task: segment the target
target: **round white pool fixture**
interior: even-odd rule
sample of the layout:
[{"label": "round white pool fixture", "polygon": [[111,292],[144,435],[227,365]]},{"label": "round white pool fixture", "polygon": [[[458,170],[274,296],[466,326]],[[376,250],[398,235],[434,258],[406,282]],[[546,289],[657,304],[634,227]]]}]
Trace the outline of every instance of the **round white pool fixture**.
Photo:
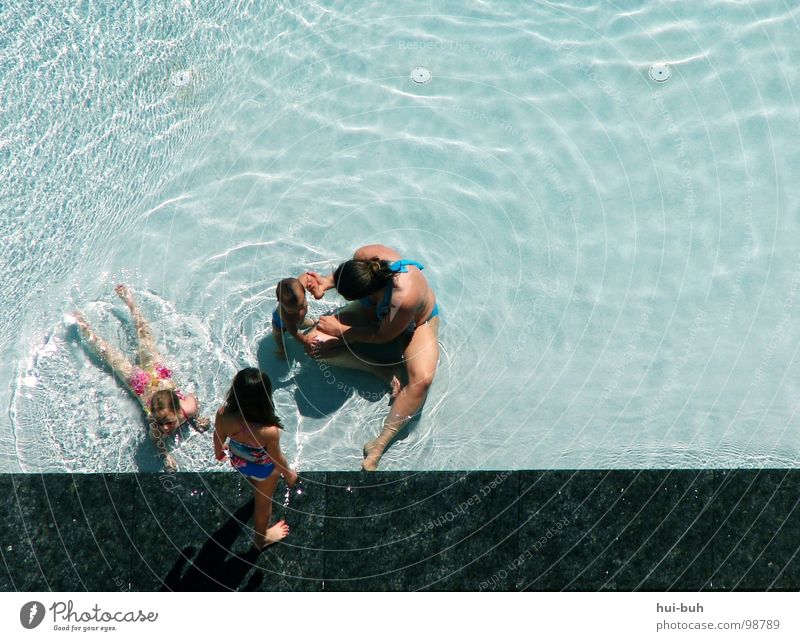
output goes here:
[{"label": "round white pool fixture", "polygon": [[417,67],[412,70],[411,75],[412,81],[418,84],[426,84],[431,80],[432,76],[431,71],[424,67]]},{"label": "round white pool fixture", "polygon": [[649,77],[656,82],[662,83],[668,81],[671,77],[672,73],[670,67],[667,63],[654,63],[649,70]]},{"label": "round white pool fixture", "polygon": [[193,72],[190,70],[181,70],[176,72],[172,75],[171,80],[173,86],[178,87],[184,87],[190,84],[193,78]]}]

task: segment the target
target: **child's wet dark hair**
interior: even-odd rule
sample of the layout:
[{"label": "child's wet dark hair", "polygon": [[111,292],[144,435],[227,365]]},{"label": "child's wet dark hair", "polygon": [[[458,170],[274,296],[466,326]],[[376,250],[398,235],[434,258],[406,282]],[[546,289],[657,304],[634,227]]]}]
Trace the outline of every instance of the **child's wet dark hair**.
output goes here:
[{"label": "child's wet dark hair", "polygon": [[280,281],[276,288],[276,296],[279,302],[287,304],[288,305],[295,306],[300,302],[301,291],[303,296],[305,291],[299,280],[295,278],[285,278]]},{"label": "child's wet dark hair", "polygon": [[150,400],[150,408],[153,413],[155,413],[160,410],[167,410],[171,411],[177,415],[180,409],[180,399],[175,390],[164,389],[158,391],[153,394]]},{"label": "child's wet dark hair", "polygon": [[268,376],[256,368],[246,368],[239,371],[235,376],[226,398],[226,405],[232,412],[237,412],[248,422],[266,425],[275,425],[282,429],[283,427],[280,420],[275,414],[272,396],[272,385]]}]

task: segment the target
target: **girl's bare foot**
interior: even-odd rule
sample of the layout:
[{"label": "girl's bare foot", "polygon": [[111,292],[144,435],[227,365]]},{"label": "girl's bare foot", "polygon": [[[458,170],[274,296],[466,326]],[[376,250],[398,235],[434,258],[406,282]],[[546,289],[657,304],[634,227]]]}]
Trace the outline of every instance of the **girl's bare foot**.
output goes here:
[{"label": "girl's bare foot", "polygon": [[87,320],[82,312],[75,310],[72,315],[79,329],[83,334],[88,336],[91,330]]},{"label": "girl's bare foot", "polygon": [[129,290],[125,284],[118,284],[115,288],[115,293],[131,308],[134,304],[132,296]]},{"label": "girl's bare foot", "polygon": [[254,538],[254,545],[258,550],[262,550],[269,546],[274,544],[283,539],[289,534],[289,527],[282,518],[281,520],[268,529],[265,535],[257,533]]}]

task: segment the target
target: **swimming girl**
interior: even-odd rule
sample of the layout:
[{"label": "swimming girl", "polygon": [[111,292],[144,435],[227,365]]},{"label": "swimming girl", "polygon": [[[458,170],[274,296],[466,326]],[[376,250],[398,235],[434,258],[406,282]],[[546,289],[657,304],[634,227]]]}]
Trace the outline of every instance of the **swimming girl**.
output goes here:
[{"label": "swimming girl", "polygon": [[73,315],[83,338],[92,346],[100,358],[104,360],[140,403],[148,421],[150,434],[158,450],[163,457],[166,471],[173,472],[177,470],[175,459],[168,451],[164,438],[176,432],[178,428],[187,425],[200,432],[206,431],[211,423],[208,419],[199,418],[199,407],[196,397],[191,394],[185,395],[179,391],[172,377],[172,373],[159,353],[150,327],[136,304],[130,291],[124,284],[119,284],[114,290],[128,307],[136,327],[138,342],[138,366],[130,362],[122,353],[100,337],[92,330],[83,314],[77,310]]},{"label": "swimming girl", "polygon": [[255,368],[245,368],[235,375],[225,403],[217,412],[215,420],[214,445],[216,460],[223,461],[226,457],[226,447],[233,467],[249,480],[254,490],[254,520],[255,528],[254,545],[260,550],[279,541],[288,535],[290,529],[283,519],[269,527],[272,510],[272,497],[277,485],[279,476],[283,475],[289,488],[296,483],[299,474],[290,468],[279,444],[281,423],[274,411],[271,383],[267,375]]},{"label": "swimming girl", "polygon": [[[306,350],[310,355],[335,365],[365,370],[390,380],[395,400],[378,437],[364,445],[362,469],[375,471],[383,453],[398,431],[421,409],[436,372],[439,354],[438,341],[439,311],[435,296],[422,273],[423,266],[415,261],[402,259],[397,251],[382,245],[368,245],[358,249],[351,260],[343,262],[329,277],[308,271],[308,289],[319,300],[328,289],[335,288],[346,300],[355,301],[333,316],[322,316],[314,330],[309,333]],[[355,355],[347,346],[359,343],[387,343],[400,339],[409,382],[403,386],[389,368],[378,368]]]}]

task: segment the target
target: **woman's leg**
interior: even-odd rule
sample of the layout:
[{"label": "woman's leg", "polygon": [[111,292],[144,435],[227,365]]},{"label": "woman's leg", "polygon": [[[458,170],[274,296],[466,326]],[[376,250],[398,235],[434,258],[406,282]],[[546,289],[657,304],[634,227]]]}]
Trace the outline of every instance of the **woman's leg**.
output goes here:
[{"label": "woman's leg", "polygon": [[116,285],[115,291],[121,299],[125,302],[129,309],[135,325],[138,339],[138,346],[139,362],[144,369],[150,369],[155,365],[164,363],[163,357],[159,353],[149,324],[143,316],[138,306],[135,302],[132,294],[125,284]]},{"label": "woman's leg", "polygon": [[[396,397],[400,389],[400,375],[401,367],[400,363],[383,365],[368,361],[354,353],[350,347],[343,345],[338,350],[325,356],[317,361],[331,365],[363,371],[373,375],[382,380],[391,388],[392,398]],[[358,302],[352,302],[341,310],[337,315],[344,324],[364,324],[368,322],[364,314],[362,305]],[[309,340],[329,341],[332,337],[322,333],[315,329],[308,333]]]},{"label": "woman's leg", "polygon": [[258,549],[262,549],[281,540],[289,534],[289,526],[282,520],[269,528],[269,522],[271,517],[273,496],[281,473],[276,468],[269,477],[263,480],[249,479],[253,487],[254,493],[254,525],[255,529],[254,544]]},{"label": "woman's leg", "polygon": [[411,418],[419,411],[425,400],[429,388],[435,376],[439,356],[438,339],[439,318],[435,317],[428,322],[417,328],[403,354],[408,374],[408,384],[401,388],[391,409],[384,422],[382,430],[377,438],[365,444],[362,468],[367,471],[375,471],[385,450],[396,435]]},{"label": "woman's leg", "polygon": [[134,365],[119,351],[97,335],[90,327],[84,315],[79,311],[75,311],[73,314],[81,334],[86,342],[92,346],[100,358],[106,362],[117,376],[129,387],[134,370]]}]

